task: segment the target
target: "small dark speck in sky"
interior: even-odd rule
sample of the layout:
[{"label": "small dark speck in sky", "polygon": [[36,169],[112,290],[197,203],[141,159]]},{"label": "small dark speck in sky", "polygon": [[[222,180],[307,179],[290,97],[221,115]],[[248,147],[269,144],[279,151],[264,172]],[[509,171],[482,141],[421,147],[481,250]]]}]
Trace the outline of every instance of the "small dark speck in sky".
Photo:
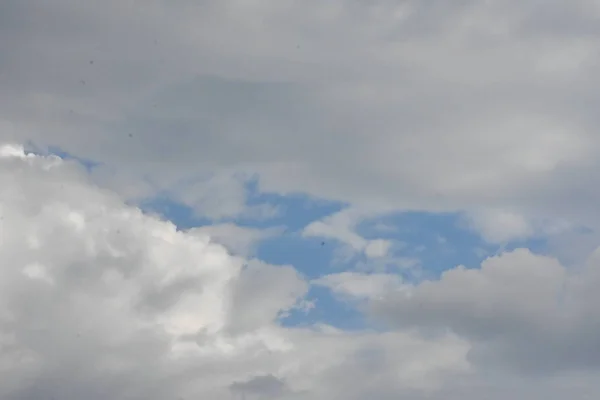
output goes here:
[{"label": "small dark speck in sky", "polygon": [[132,137],[133,137],[133,135],[131,133],[127,136]]},{"label": "small dark speck in sky", "polygon": [[86,84],[86,81],[84,80],[80,80],[80,83],[84,85]]},{"label": "small dark speck in sky", "polygon": [[325,242],[321,242],[321,246],[324,246],[325,244]]},{"label": "small dark speck in sky", "polygon": [[91,64],[94,64],[94,61],[92,60],[91,59],[89,63]]}]

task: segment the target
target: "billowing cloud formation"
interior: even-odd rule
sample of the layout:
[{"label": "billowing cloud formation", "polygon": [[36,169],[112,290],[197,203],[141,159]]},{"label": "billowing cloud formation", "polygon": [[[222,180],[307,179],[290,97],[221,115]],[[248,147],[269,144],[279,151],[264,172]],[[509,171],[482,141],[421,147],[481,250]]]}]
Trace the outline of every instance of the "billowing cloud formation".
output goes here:
[{"label": "billowing cloud formation", "polygon": [[[504,396],[559,399],[569,394],[584,398],[600,393],[594,374],[599,366],[597,339],[600,318],[595,310],[598,256],[594,253],[583,271],[568,271],[554,259],[519,250],[486,260],[480,270],[453,269],[439,280],[412,286],[385,274],[342,273],[314,281],[344,295],[366,301],[372,316],[394,323],[400,330],[344,332],[322,324],[306,328],[285,328],[276,321],[281,313],[295,306],[307,290],[307,284],[291,266],[280,267],[232,256],[200,230],[177,231],[171,223],[147,215],[124,203],[117,195],[92,185],[80,165],[53,157],[27,155],[17,146],[0,147],[0,369],[1,398],[21,400],[46,396],[71,400],[112,398],[120,400],[211,397],[215,399],[256,398],[323,400],[333,398],[431,399],[500,398]],[[529,380],[530,373],[543,376],[551,371],[550,379]]]},{"label": "billowing cloud formation", "polygon": [[[473,345],[468,358],[476,364],[483,364],[536,374],[553,373],[565,371],[600,370],[600,354],[597,347],[600,334],[600,314],[595,306],[599,300],[597,287],[600,282],[600,259],[597,251],[591,255],[582,270],[568,270],[553,258],[533,254],[524,248],[486,259],[479,270],[460,267],[446,271],[438,281],[426,281],[416,285],[395,285],[395,290],[379,291],[379,297],[372,296],[371,311],[397,326],[418,328],[424,331],[444,332],[448,329],[469,341]],[[395,282],[388,276],[388,286]]]},{"label": "billowing cloud formation", "polygon": [[276,321],[281,313],[295,306],[309,286],[291,266],[280,267],[232,256],[200,230],[178,231],[173,224],[142,213],[139,209],[125,204],[117,195],[90,184],[85,170],[74,162],[66,162],[57,157],[27,155],[17,146],[0,147],[0,258],[2,262],[0,270],[0,395],[6,399],[29,399],[44,396],[70,400],[89,399],[128,399],[203,398],[226,399],[245,391],[249,397],[322,399],[339,396],[356,399],[359,393],[386,391],[420,393],[440,387],[450,374],[468,373],[470,367],[464,358],[469,344],[450,335],[433,340],[411,333],[345,333],[326,326],[300,329],[284,328]]}]

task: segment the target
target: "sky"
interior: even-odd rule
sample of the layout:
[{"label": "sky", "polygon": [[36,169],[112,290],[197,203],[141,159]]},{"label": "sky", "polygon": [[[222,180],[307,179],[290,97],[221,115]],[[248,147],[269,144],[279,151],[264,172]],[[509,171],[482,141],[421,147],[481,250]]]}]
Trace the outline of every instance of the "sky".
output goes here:
[{"label": "sky", "polygon": [[410,400],[591,399],[600,397],[600,213],[600,140],[597,107],[600,102],[600,0],[545,1],[525,0],[317,0],[56,0],[0,1],[0,398],[8,400],[50,399],[57,400],[254,400],[405,399]]}]

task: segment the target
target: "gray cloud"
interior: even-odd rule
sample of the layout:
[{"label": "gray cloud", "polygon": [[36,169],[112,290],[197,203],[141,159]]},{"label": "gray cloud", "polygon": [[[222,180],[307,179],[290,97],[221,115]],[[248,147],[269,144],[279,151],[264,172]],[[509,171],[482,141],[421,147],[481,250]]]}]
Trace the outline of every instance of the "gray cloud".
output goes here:
[{"label": "gray cloud", "polygon": [[443,332],[448,329],[472,343],[468,358],[476,365],[485,365],[493,369],[519,370],[526,373],[543,375],[566,371],[597,370],[600,366],[600,355],[597,351],[600,316],[594,306],[597,295],[594,289],[599,275],[597,254],[593,254],[588,260],[585,268],[580,271],[566,269],[553,258],[535,255],[524,249],[487,259],[480,269],[469,270],[461,267],[446,271],[438,281],[425,281],[413,287],[408,285],[393,291],[381,291],[379,297],[374,296],[369,308],[372,312],[397,326],[418,328],[424,332]]},{"label": "gray cloud", "polygon": [[[589,0],[539,6],[533,2],[396,2],[380,1],[368,4],[340,1],[301,6],[291,3],[248,7],[237,1],[226,6],[217,2],[101,2],[78,8],[67,0],[49,6],[38,2],[9,2],[2,5],[4,18],[24,23],[2,25],[6,59],[2,77],[7,89],[2,98],[4,125],[2,137],[57,145],[125,171],[136,181],[149,176],[156,190],[177,187],[185,199],[195,188],[179,184],[220,168],[260,172],[262,188],[281,192],[300,191],[344,201],[416,209],[470,209],[475,206],[508,208],[528,215],[565,216],[580,222],[596,220],[592,211],[599,194],[588,188],[595,187],[596,116],[591,106],[597,94],[595,30],[590,27],[597,9]],[[552,25],[559,15],[562,23],[553,30]],[[584,203],[575,210],[569,206],[574,201]],[[569,175],[579,175],[576,187]]]},{"label": "gray cloud", "polygon": [[286,386],[284,382],[278,378],[272,375],[266,375],[264,376],[258,376],[244,382],[235,382],[229,386],[233,392],[242,395],[242,398],[247,398],[246,395],[254,396],[258,396],[261,398],[275,398],[283,394]]}]

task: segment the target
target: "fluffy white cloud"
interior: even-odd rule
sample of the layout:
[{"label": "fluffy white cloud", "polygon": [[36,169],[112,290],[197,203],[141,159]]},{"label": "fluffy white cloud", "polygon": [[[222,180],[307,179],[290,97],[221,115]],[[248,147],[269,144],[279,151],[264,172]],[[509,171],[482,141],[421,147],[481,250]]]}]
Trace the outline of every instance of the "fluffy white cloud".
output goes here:
[{"label": "fluffy white cloud", "polygon": [[281,313],[298,306],[309,285],[291,266],[274,266],[233,256],[201,230],[178,231],[172,223],[142,213],[139,209],[125,204],[119,196],[91,184],[86,171],[77,164],[59,158],[27,155],[17,146],[0,146],[0,355],[0,397],[8,399],[25,399],[46,396],[71,400],[111,398],[118,399],[149,399],[209,397],[222,400],[245,391],[248,397],[320,399],[335,397],[360,398],[367,393],[426,393],[444,385],[451,375],[472,373],[465,356],[470,344],[452,335],[430,340],[412,332],[348,333],[326,327],[284,328],[276,322]]}]

